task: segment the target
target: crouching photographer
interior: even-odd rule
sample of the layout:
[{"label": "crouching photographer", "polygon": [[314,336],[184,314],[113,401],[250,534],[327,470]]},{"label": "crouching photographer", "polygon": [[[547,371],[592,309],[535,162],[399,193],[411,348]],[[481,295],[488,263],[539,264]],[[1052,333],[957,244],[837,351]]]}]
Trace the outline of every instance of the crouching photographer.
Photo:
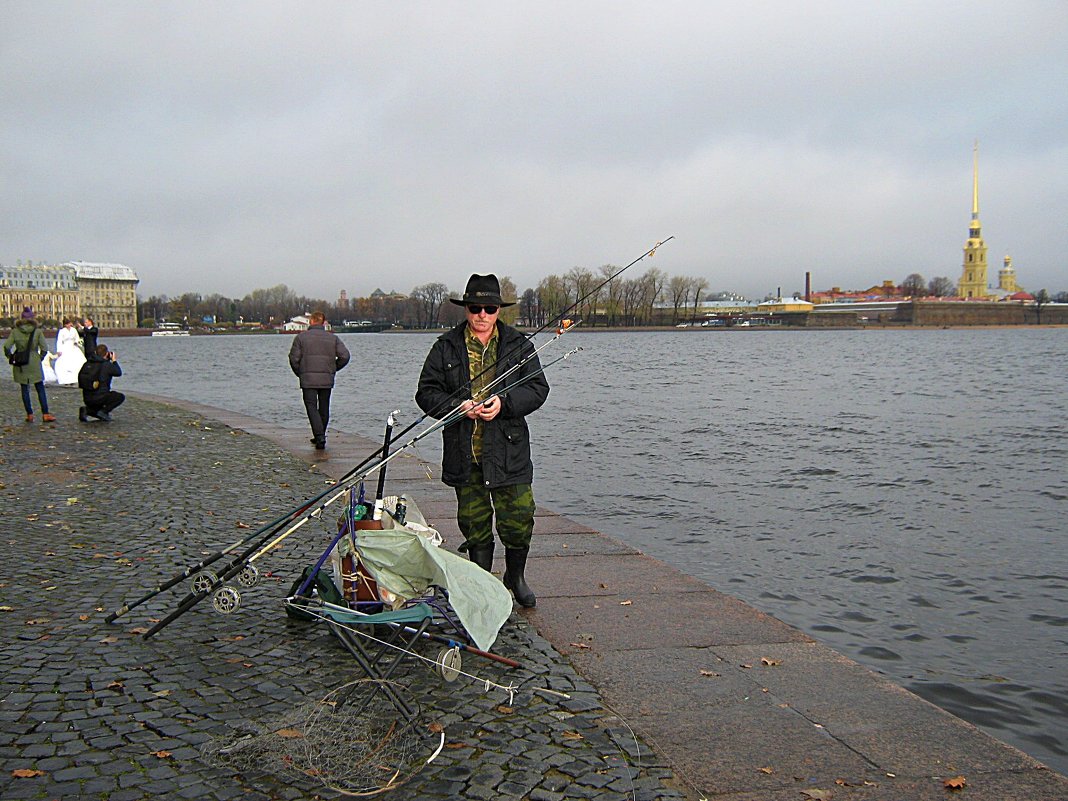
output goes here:
[{"label": "crouching photographer", "polygon": [[78,382],[83,394],[84,406],[79,407],[79,420],[87,423],[90,416],[106,422],[111,421],[111,412],[125,401],[125,394],[111,390],[111,380],[123,374],[114,352],[109,350],[105,344],[99,344],[96,349],[95,353],[89,354],[86,362],[79,371]]}]

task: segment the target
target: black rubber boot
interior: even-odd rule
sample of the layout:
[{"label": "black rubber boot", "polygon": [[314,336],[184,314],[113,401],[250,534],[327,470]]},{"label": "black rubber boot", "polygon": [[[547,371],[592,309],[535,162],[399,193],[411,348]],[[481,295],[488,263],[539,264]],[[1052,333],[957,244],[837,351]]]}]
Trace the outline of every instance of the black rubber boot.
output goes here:
[{"label": "black rubber boot", "polygon": [[468,548],[469,559],[487,572],[491,572],[495,545],[492,541],[486,544],[470,546]]},{"label": "black rubber boot", "polygon": [[524,573],[529,548],[518,549],[506,548],[506,569],[503,579],[503,583],[513,594],[517,602],[524,607],[534,607],[536,603],[536,596],[526,584]]}]

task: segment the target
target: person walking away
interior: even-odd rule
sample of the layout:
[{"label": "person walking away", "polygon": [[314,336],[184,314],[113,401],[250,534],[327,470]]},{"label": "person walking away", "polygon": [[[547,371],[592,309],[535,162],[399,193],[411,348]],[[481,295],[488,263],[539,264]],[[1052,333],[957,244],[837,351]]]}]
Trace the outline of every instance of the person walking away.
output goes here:
[{"label": "person walking away", "polygon": [[[456,490],[457,520],[465,541],[459,548],[484,570],[491,571],[494,551],[493,521],[496,516],[496,532],[505,548],[506,569],[502,581],[522,607],[535,607],[537,598],[526,583],[525,570],[534,524],[535,502],[532,490],[533,468],[526,417],[542,406],[550,390],[531,342],[522,333],[498,320],[500,307],[515,305],[502,299],[496,275],[471,275],[462,299],[449,298],[452,303],[466,307],[466,320],[436,339],[422,367],[416,397],[417,404],[428,416],[442,418],[463,400],[464,418],[443,428],[442,481]],[[522,362],[522,366],[503,380],[502,386],[486,389],[495,378]]]},{"label": "person walking away", "polygon": [[95,354],[98,346],[98,340],[99,330],[95,325],[91,317],[86,317],[78,331],[83,343],[83,351],[87,359],[93,354]]},{"label": "person walking away", "polygon": [[84,405],[79,408],[79,419],[86,423],[91,416],[105,422],[111,422],[111,412],[125,401],[125,395],[111,389],[111,380],[122,375],[122,371],[115,354],[104,344],[100,344],[79,370],[78,383],[82,391]]},{"label": "person walking away", "polygon": [[22,399],[26,413],[26,422],[34,423],[34,416],[29,388],[32,383],[35,388],[44,422],[55,422],[55,416],[49,413],[42,366],[43,359],[48,352],[44,336],[35,319],[32,309],[25,306],[22,314],[3,343],[3,352],[12,367],[13,380],[20,385]]},{"label": "person walking away", "polygon": [[315,311],[309,317],[309,328],[295,336],[289,354],[289,361],[292,371],[298,378],[312,433],[311,441],[317,450],[326,449],[326,434],[329,421],[330,396],[335,382],[335,374],[350,362],[350,353],[338,336],[326,330],[326,320],[323,312]]},{"label": "person walking away", "polygon": [[64,319],[62,328],[57,332],[56,343],[56,351],[57,357],[54,365],[58,383],[62,385],[76,385],[80,368],[86,362],[86,355],[83,351],[83,342],[74,326],[74,321],[70,319]]}]

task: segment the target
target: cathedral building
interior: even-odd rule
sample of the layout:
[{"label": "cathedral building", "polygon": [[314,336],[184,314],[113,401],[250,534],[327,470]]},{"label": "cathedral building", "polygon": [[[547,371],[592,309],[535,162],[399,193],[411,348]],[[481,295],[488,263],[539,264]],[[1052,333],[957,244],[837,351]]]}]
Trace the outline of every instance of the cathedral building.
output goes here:
[{"label": "cathedral building", "polygon": [[983,239],[979,219],[978,163],[978,145],[976,144],[973,154],[973,190],[971,219],[968,238],[963,249],[964,254],[962,272],[957,288],[958,296],[964,299],[998,300],[1013,299],[1024,291],[1018,283],[1010,256],[1005,256],[1003,266],[998,273],[998,287],[993,289],[988,283],[987,247]]}]

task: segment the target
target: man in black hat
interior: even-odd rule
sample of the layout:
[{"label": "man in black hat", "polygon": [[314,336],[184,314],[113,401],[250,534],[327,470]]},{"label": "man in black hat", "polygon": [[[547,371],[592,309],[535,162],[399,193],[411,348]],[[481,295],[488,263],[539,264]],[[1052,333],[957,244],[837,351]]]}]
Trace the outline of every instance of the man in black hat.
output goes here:
[{"label": "man in black hat", "polygon": [[[449,298],[452,303],[466,307],[466,320],[437,339],[426,359],[419,380],[416,402],[431,417],[441,418],[461,404],[467,416],[443,429],[442,481],[456,490],[458,525],[466,540],[459,550],[466,550],[471,560],[489,572],[492,567],[494,550],[493,521],[496,516],[496,531],[505,547],[506,567],[503,581],[521,606],[533,607],[537,599],[526,583],[524,572],[534,523],[535,502],[531,486],[533,474],[529,433],[525,417],[542,406],[550,390],[531,342],[522,333],[498,320],[500,307],[515,305],[502,299],[496,275],[471,275],[462,299]],[[519,363],[523,365],[493,386],[494,379]]]}]

